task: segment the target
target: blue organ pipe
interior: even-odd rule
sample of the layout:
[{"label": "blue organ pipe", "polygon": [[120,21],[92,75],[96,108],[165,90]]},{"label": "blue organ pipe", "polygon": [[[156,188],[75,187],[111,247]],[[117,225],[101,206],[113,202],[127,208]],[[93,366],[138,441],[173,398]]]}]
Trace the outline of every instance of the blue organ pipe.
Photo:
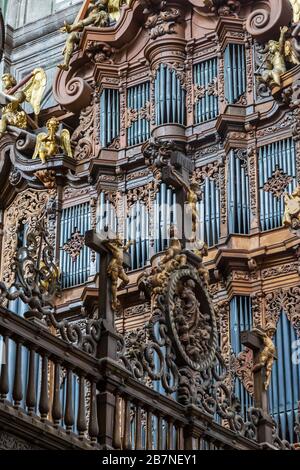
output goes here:
[{"label": "blue organ pipe", "polygon": [[215,244],[218,237],[217,233],[217,229],[216,225],[217,221],[217,215],[216,211],[217,207],[217,196],[216,191],[215,184],[213,180],[211,180],[210,183],[210,192],[211,198],[210,196],[211,204],[211,215],[212,213],[211,221],[212,233],[211,244]]},{"label": "blue organ pipe", "polygon": [[269,230],[281,226],[284,209],[284,203],[283,196],[278,199],[270,192],[265,192],[263,189],[264,185],[273,174],[277,166],[290,176],[292,176],[292,182],[288,185],[287,190],[290,194],[296,186],[296,166],[295,147],[291,138],[263,146],[259,150],[259,182],[260,204],[260,220],[262,230]]},{"label": "blue organ pipe", "polygon": [[106,110],[105,96],[105,92],[104,90],[101,94],[100,101],[100,136],[101,146],[104,147],[105,147],[106,143],[105,132]]},{"label": "blue organ pipe", "polygon": [[111,91],[109,88],[107,91],[107,126],[106,141],[107,143],[111,142],[112,131],[111,130],[112,113],[111,112],[112,108],[111,95]]},{"label": "blue organ pipe", "polygon": [[241,50],[240,45],[237,45],[237,49],[238,63],[238,67],[241,63],[241,72],[239,72],[237,73],[238,85],[238,94],[242,94],[243,86],[242,87],[243,75],[243,68],[241,62]]},{"label": "blue organ pipe", "polygon": [[[201,70],[201,75],[203,84],[206,88],[209,82],[208,75],[208,66],[207,61],[206,61],[202,63]],[[207,91],[204,95],[204,96],[202,99],[202,104],[204,121],[206,121],[208,120],[208,116],[209,106],[208,101],[209,97]]]},{"label": "blue organ pipe", "polygon": [[167,110],[166,115],[166,121],[167,123],[171,122],[171,111],[172,103],[171,99],[172,83],[172,74],[170,70],[168,68],[167,70],[167,74],[166,93],[166,106]]},{"label": "blue organ pipe", "polygon": [[161,76],[161,85],[160,92],[161,92],[160,96],[161,114],[161,120],[160,124],[164,123],[166,118],[165,113],[165,105],[164,107],[165,101],[165,83],[166,73],[166,69],[164,65],[162,65],[160,70]]},{"label": "blue organ pipe", "polygon": [[236,61],[237,57],[237,49],[235,44],[232,44],[231,55],[232,64],[233,68],[232,73],[233,82],[232,87],[233,85],[232,92],[233,101],[235,101],[237,96],[239,95],[239,91],[237,85],[237,81],[238,75],[240,72],[239,68],[238,70],[238,65]]},{"label": "blue organ pipe", "polygon": [[175,71],[174,70],[169,72],[171,74],[172,80],[172,121],[170,122],[176,122],[176,116],[177,116],[176,112],[177,94],[177,89],[176,85],[177,83],[177,79]]}]

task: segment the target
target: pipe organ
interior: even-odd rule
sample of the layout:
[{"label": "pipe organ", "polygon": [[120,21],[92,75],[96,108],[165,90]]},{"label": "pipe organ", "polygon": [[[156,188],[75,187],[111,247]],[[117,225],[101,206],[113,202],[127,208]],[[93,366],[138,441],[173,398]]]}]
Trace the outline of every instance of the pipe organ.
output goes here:
[{"label": "pipe organ", "polygon": [[[38,131],[14,128],[0,139],[0,149],[5,164],[0,162],[1,201],[4,217],[1,227],[1,275],[12,287],[17,275],[9,264],[26,238],[26,231],[44,210],[49,223],[49,231],[60,272],[61,295],[54,302],[60,318],[70,318],[81,326],[82,312],[92,319],[98,307],[95,293],[99,287],[99,268],[102,255],[85,246],[85,233],[93,228],[98,234],[113,233],[118,235],[120,244],[131,242],[124,267],[129,283],[118,281],[116,327],[129,343],[130,334],[138,336],[142,345],[150,340],[140,332],[151,317],[151,303],[147,297],[146,273],[161,267],[164,254],[177,241],[196,256],[202,256],[207,273],[206,284],[216,316],[220,353],[229,369],[237,402],[246,420],[248,408],[254,405],[253,353],[241,343],[241,333],[255,328],[265,331],[273,327],[277,358],[274,362],[268,391],[269,411],[278,424],[281,437],[295,443],[299,438],[294,431],[300,399],[300,367],[292,362],[293,345],[300,335],[298,306],[300,300],[299,283],[300,263],[299,232],[283,223],[287,194],[291,197],[300,183],[299,114],[293,84],[300,77],[298,65],[290,63],[282,77],[281,85],[262,84],[258,76],[262,66],[263,47],[271,40],[278,41],[274,25],[264,32],[252,31],[247,20],[257,2],[199,2],[207,5],[196,7],[196,1],[149,2],[149,11],[144,9],[140,0],[134,0],[122,7],[121,18],[109,28],[92,26],[80,31],[80,43],[74,49],[68,70],[58,70],[53,87],[57,107],[43,110],[40,120],[44,127],[51,116],[56,115],[61,127],[70,132],[70,144],[73,157],[60,152],[43,163],[39,158],[32,160]],[[59,395],[64,407],[72,395],[73,403],[81,404],[80,382],[70,370],[63,378]],[[23,318],[27,306],[19,299],[10,301],[8,308]],[[157,383],[153,389],[176,400],[178,395],[172,389],[172,370],[168,369],[170,384],[168,393]],[[17,347],[12,354],[26,363],[30,358]],[[139,438],[145,447],[151,436],[144,428]],[[189,224],[195,229],[192,237],[179,232]],[[181,433],[171,432],[162,439],[176,440]],[[38,378],[42,377],[42,359],[35,369]],[[134,441],[135,426],[127,422],[129,433]],[[128,396],[122,405],[130,416]],[[79,415],[74,415],[69,426],[72,430]],[[161,356],[168,361],[167,346]],[[238,3],[240,8],[232,11],[232,3]],[[192,288],[183,284],[182,291]],[[205,441],[199,447],[210,447]]]}]

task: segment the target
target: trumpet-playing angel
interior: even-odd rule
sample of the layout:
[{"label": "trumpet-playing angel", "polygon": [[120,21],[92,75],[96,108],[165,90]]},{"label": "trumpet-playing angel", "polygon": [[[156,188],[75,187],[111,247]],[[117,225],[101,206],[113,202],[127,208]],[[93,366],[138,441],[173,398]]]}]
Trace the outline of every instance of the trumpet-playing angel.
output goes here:
[{"label": "trumpet-playing angel", "polygon": [[37,137],[35,150],[32,158],[35,159],[38,157],[42,160],[43,163],[46,163],[48,157],[51,157],[59,154],[63,152],[66,156],[73,157],[70,141],[70,132],[66,129],[62,130],[59,137],[57,134],[59,127],[59,122],[54,116],[51,119],[47,121],[46,126],[48,130],[48,133],[43,132],[38,134]]},{"label": "trumpet-playing angel", "polygon": [[40,68],[36,68],[28,77],[18,84],[15,79],[11,74],[5,74],[2,76],[3,90],[0,94],[0,106],[2,109],[2,113],[0,123],[0,139],[7,130],[7,126],[11,125],[22,129],[26,129],[30,119],[22,108],[21,105],[25,102],[30,103],[36,116],[38,116],[40,112],[40,107],[42,98],[47,82],[45,71]]}]

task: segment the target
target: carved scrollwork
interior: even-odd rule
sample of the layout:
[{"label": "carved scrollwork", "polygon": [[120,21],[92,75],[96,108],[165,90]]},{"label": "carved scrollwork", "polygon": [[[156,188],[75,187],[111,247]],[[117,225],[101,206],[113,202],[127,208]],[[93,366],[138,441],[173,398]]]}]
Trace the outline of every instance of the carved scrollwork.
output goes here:
[{"label": "carved scrollwork", "polygon": [[30,309],[28,313],[40,319],[51,314],[53,310],[53,301],[59,290],[59,271],[55,260],[53,247],[48,238],[45,213],[42,213],[41,217],[35,221],[31,230],[27,233],[26,240],[26,246],[19,248],[14,259],[13,270],[15,273],[15,280],[10,290],[2,281],[0,284],[0,303],[20,298]]},{"label": "carved scrollwork", "polygon": [[53,91],[55,99],[61,106],[70,111],[76,114],[80,113],[81,110],[89,106],[91,102],[92,96],[92,88],[83,78],[74,76],[70,79],[69,74],[64,71],[60,71],[56,77],[53,88]]},{"label": "carved scrollwork", "polygon": [[179,19],[181,14],[179,9],[172,7],[168,7],[166,1],[154,2],[151,0],[144,0],[145,8],[144,13],[148,15],[148,18],[145,24],[145,28],[149,30],[151,39],[155,39],[162,36],[175,33],[175,26]]},{"label": "carved scrollwork", "polygon": [[79,120],[80,124],[74,132],[71,138],[71,143],[75,146],[74,153],[74,158],[79,161],[90,158],[93,152],[93,147],[92,143],[93,139],[94,123],[94,106],[89,106],[81,111]]},{"label": "carved scrollwork", "polygon": [[292,324],[296,331],[298,336],[300,336],[300,310],[299,306],[300,294],[300,287],[292,287],[288,289],[281,289],[270,293],[266,295],[266,319],[267,325],[276,325],[280,316],[281,312],[285,313]]},{"label": "carved scrollwork", "polygon": [[279,37],[279,27],[287,25],[292,21],[292,8],[289,0],[269,0],[263,3],[259,3],[259,7],[254,6],[252,13],[247,17],[246,28],[247,32],[256,39],[263,43],[275,37]]},{"label": "carved scrollwork", "polygon": [[15,279],[15,273],[11,268],[16,255],[18,243],[18,233],[25,225],[29,230],[34,227],[35,222],[41,215],[44,210],[51,195],[45,191],[39,191],[27,190],[17,196],[11,206],[5,211],[4,220],[4,224],[5,228],[4,232],[2,258],[2,281],[10,288]]}]

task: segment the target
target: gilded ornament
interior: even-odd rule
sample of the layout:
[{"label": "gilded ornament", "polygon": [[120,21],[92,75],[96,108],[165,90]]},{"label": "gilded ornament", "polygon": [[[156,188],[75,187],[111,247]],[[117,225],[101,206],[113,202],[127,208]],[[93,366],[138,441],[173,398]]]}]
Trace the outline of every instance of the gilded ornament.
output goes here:
[{"label": "gilded ornament", "polygon": [[287,70],[287,64],[292,64],[296,65],[300,63],[293,48],[291,39],[287,39],[287,35],[289,28],[285,25],[281,30],[279,41],[271,40],[267,43],[265,51],[266,55],[265,59],[261,65],[262,71],[258,73],[259,77],[258,76],[259,81],[271,87],[281,85],[281,77]]},{"label": "gilded ornament", "polygon": [[14,126],[25,130],[29,122],[33,123],[27,115],[26,112],[22,109],[21,105],[26,102],[30,103],[36,116],[38,116],[40,112],[40,107],[42,98],[47,82],[45,71],[40,68],[36,68],[31,74],[18,84],[15,79],[11,74],[5,74],[2,76],[3,90],[0,94],[0,106],[2,109],[2,116],[0,122],[0,139],[7,130],[7,126]]},{"label": "gilded ornament", "polygon": [[283,225],[290,227],[293,229],[300,229],[300,186],[298,186],[291,195],[285,193],[284,199],[285,205],[285,209],[283,219]]},{"label": "gilded ornament", "polygon": [[134,242],[130,241],[125,245],[123,243],[118,235],[115,240],[109,239],[103,241],[103,245],[111,252],[112,258],[109,264],[107,271],[107,276],[111,279],[112,305],[112,310],[117,310],[119,306],[119,303],[117,299],[118,281],[121,280],[122,282],[120,286],[119,285],[120,289],[124,288],[129,282],[129,278],[125,272],[123,265],[124,265],[124,254],[128,251],[130,246]]},{"label": "gilded ornament", "polygon": [[293,21],[294,23],[298,23],[300,20],[300,0],[289,0],[292,6],[293,10]]},{"label": "gilded ornament", "polygon": [[274,360],[276,353],[276,349],[274,344],[272,338],[276,330],[275,326],[270,324],[265,331],[258,328],[253,329],[258,335],[262,337],[264,346],[262,350],[259,355],[258,363],[254,365],[252,371],[256,372],[264,368],[265,370],[265,376],[264,387],[266,391],[269,386],[271,378],[272,368]]},{"label": "gilded ornament", "polygon": [[70,132],[66,129],[62,130],[59,137],[57,134],[59,127],[59,121],[54,117],[47,121],[46,126],[48,130],[48,133],[39,133],[37,137],[36,145],[34,153],[32,159],[36,159],[38,157],[43,161],[41,162],[46,163],[48,157],[51,157],[60,154],[61,149],[64,154],[70,157],[73,156],[71,147],[70,138]]},{"label": "gilded ornament", "polygon": [[81,35],[85,27],[91,26],[101,28],[110,26],[111,22],[115,22],[119,19],[121,6],[129,2],[129,0],[95,0],[91,1],[85,18],[70,25],[66,21],[60,31],[63,33],[68,33],[68,37],[63,52],[64,58],[64,62],[57,66],[62,70],[68,71],[71,58],[76,46],[80,43]]}]

